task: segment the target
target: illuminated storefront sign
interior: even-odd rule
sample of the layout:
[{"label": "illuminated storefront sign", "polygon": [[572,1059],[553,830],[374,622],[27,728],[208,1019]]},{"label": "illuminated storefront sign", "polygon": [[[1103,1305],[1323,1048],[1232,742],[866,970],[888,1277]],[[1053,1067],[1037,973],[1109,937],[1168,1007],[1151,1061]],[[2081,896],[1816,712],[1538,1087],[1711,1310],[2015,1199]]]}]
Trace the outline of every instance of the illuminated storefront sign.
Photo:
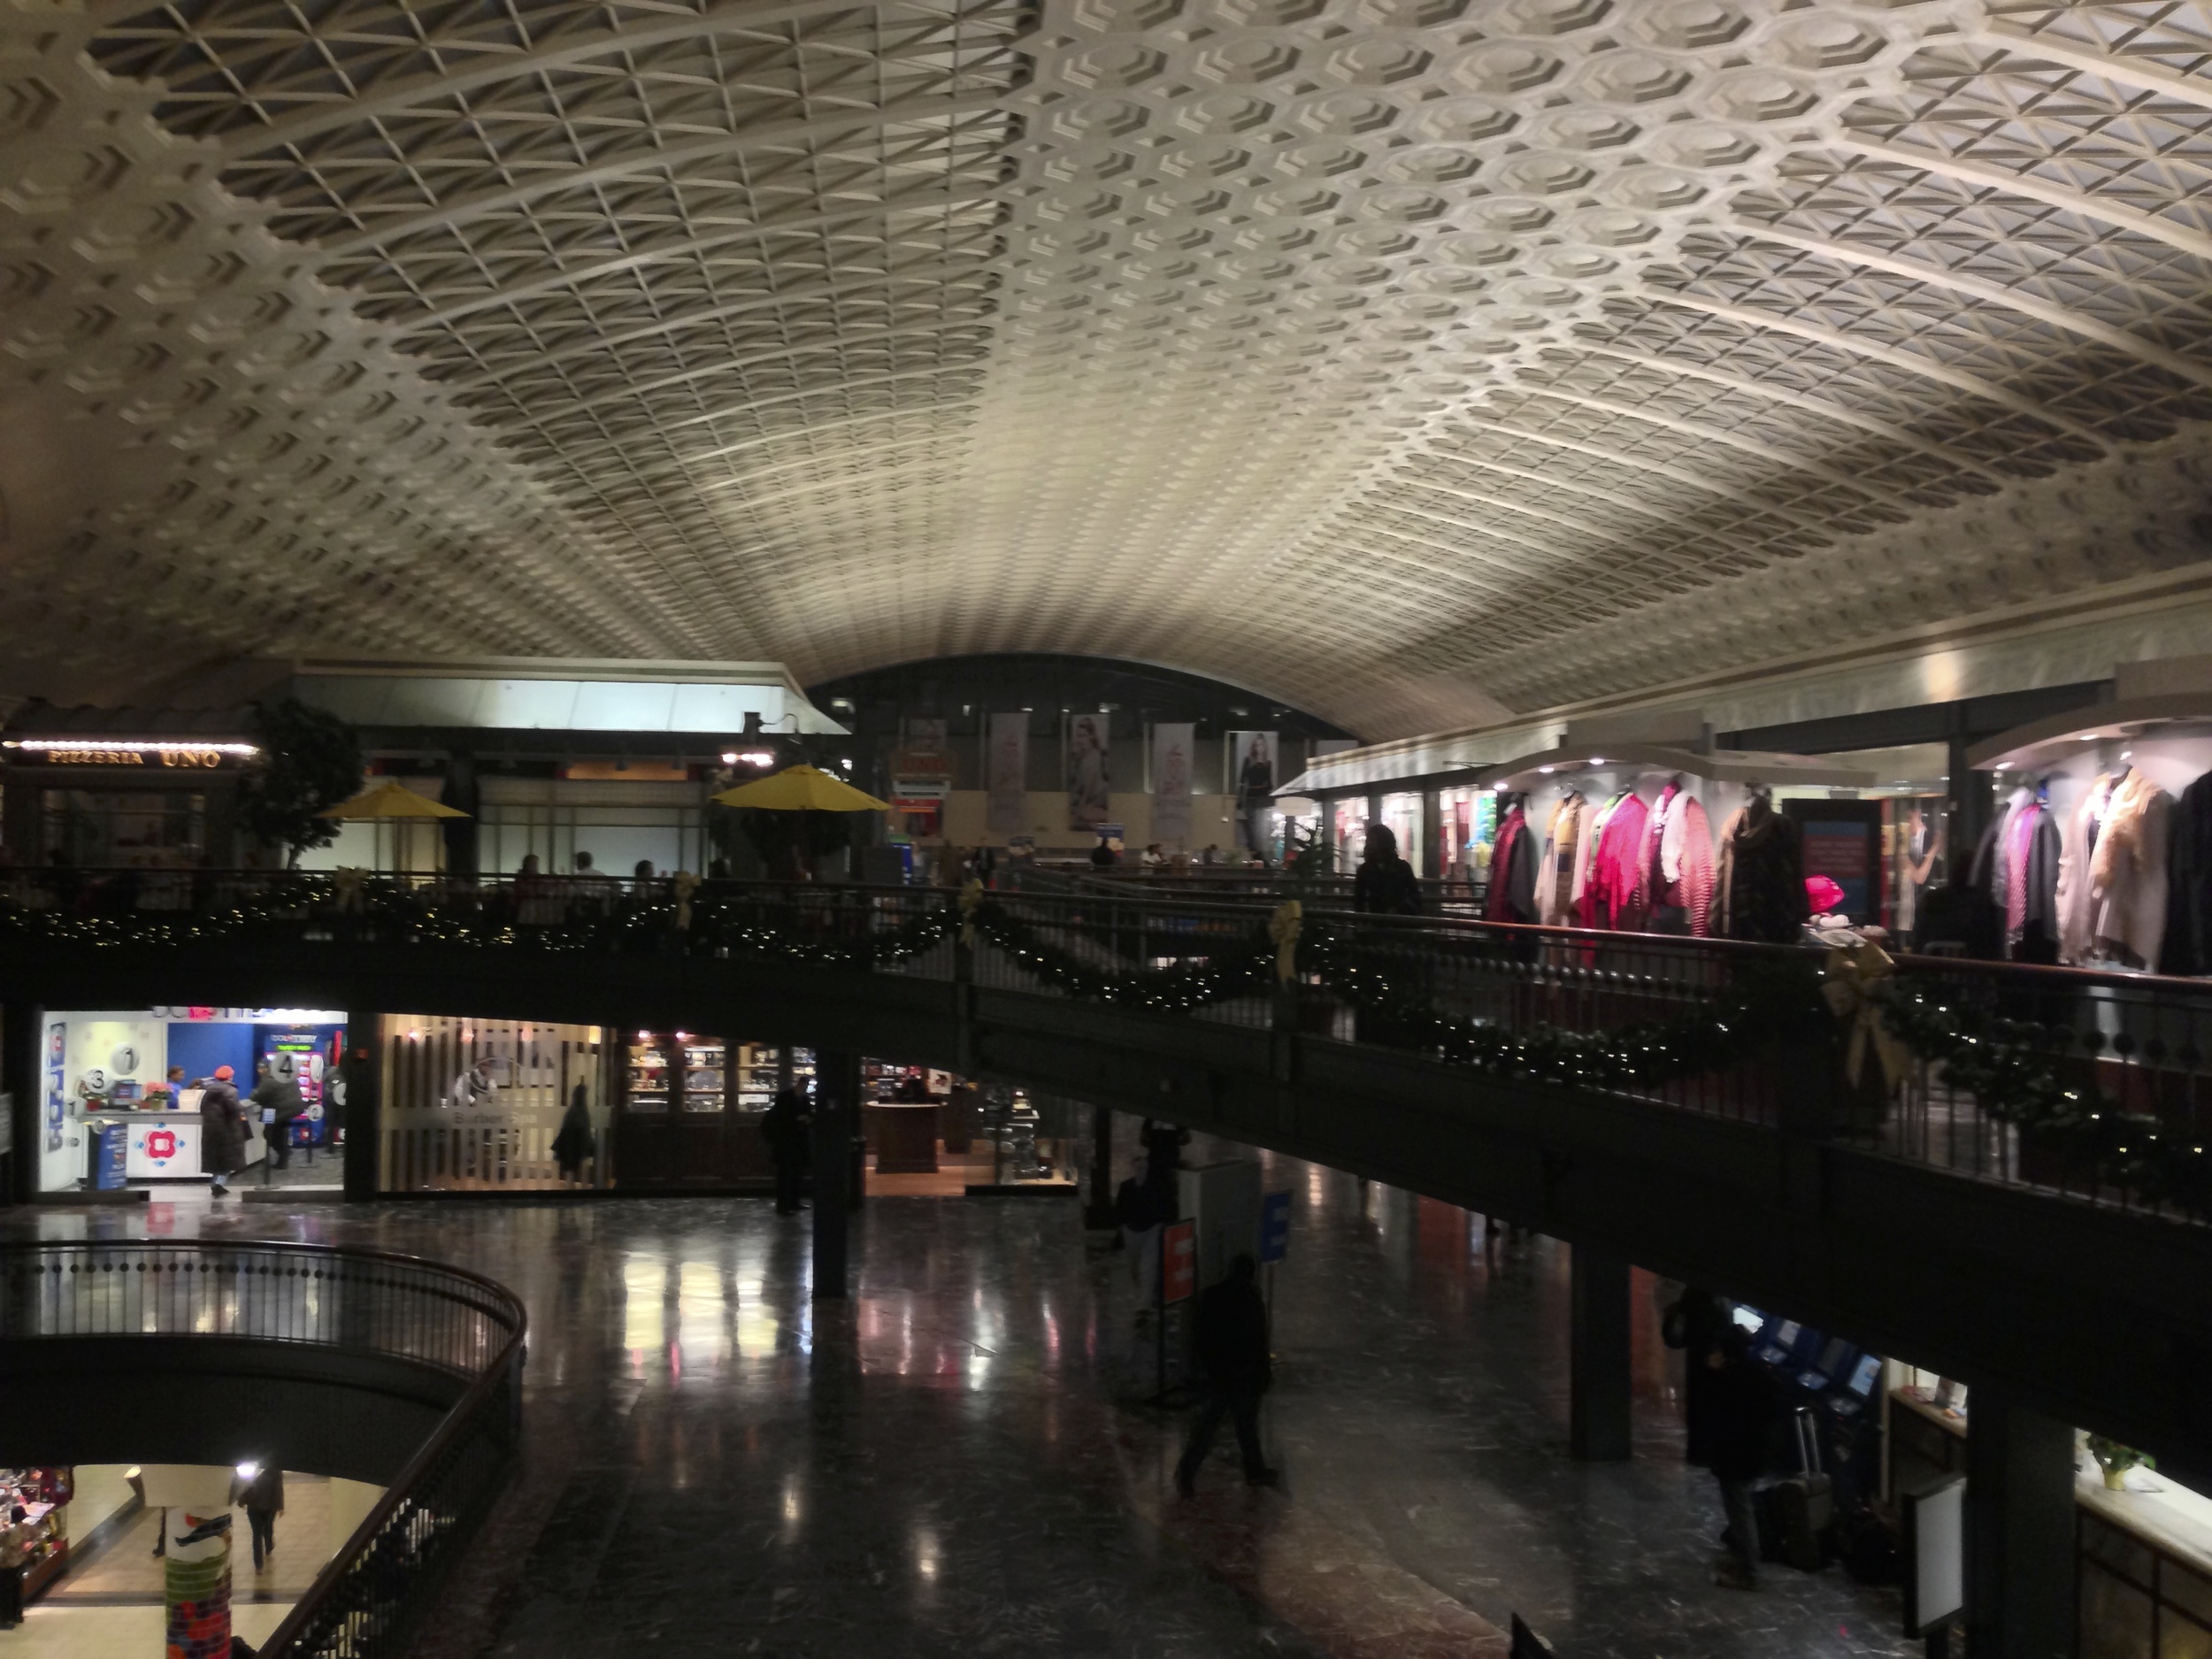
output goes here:
[{"label": "illuminated storefront sign", "polygon": [[10,760],[35,762],[50,765],[139,767],[176,770],[214,770],[256,757],[261,752],[254,744],[232,741],[194,742],[166,740],[134,741],[57,738],[6,740],[0,747],[11,751]]}]

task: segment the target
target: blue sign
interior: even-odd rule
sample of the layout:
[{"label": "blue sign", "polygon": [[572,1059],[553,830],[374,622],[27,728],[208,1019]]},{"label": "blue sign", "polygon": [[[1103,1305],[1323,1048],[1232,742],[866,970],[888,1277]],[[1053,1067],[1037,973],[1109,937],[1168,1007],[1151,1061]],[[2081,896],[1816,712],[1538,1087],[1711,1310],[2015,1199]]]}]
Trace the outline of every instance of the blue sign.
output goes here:
[{"label": "blue sign", "polygon": [[1279,1263],[1286,1258],[1290,1222],[1291,1192],[1283,1191],[1264,1194],[1262,1203],[1259,1245],[1259,1260],[1263,1263]]},{"label": "blue sign", "polygon": [[119,1190],[127,1187],[127,1126],[118,1122],[101,1125],[94,1131],[94,1187],[100,1190]]}]

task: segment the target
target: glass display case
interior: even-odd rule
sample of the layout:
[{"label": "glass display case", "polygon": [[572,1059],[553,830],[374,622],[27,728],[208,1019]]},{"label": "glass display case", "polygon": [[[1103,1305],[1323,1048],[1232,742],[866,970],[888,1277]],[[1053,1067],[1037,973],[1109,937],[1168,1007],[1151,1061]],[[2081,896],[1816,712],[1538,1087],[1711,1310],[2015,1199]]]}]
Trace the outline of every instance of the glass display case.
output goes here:
[{"label": "glass display case", "polygon": [[629,1047],[625,1108],[629,1113],[665,1113],[669,1110],[672,1085],[670,1053],[659,1038],[642,1032]]},{"label": "glass display case", "polygon": [[681,1048],[683,1065],[682,1110],[688,1113],[721,1112],[726,1108],[728,1087],[726,1044],[717,1039],[680,1033],[676,1035]]}]

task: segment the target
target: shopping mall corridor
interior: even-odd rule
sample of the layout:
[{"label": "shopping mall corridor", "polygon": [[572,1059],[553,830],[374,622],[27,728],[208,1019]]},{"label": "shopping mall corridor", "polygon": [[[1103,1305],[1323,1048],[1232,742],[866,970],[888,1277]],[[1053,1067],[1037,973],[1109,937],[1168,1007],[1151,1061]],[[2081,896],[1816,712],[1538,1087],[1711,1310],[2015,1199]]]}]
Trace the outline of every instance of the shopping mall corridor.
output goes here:
[{"label": "shopping mall corridor", "polygon": [[1637,1280],[1638,1456],[1627,1465],[1576,1464],[1566,1456],[1566,1250],[1548,1240],[1486,1242],[1479,1217],[1305,1164],[1270,1158],[1269,1183],[1295,1194],[1290,1256],[1276,1284],[1278,1377],[1264,1429],[1286,1487],[1249,1491],[1222,1451],[1189,1502],[1174,1498],[1171,1473],[1181,1419],[1130,1402],[1129,1288],[1124,1259],[1087,1245],[1076,1205],[1050,1200],[872,1199],[856,1233],[856,1296],[846,1305],[810,1302],[807,1218],[779,1218],[765,1202],[710,1199],[212,1207],[204,1199],[125,1210],[14,1211],[0,1235],[274,1237],[374,1245],[458,1262],[512,1285],[530,1304],[526,1462],[419,1647],[426,1659],[502,1655],[1126,1655],[1133,1659],[1502,1655],[1508,1612],[1519,1609],[1570,1659],[1902,1655],[1895,1594],[1777,1568],[1747,1596],[1710,1583],[1718,1509],[1708,1479],[1682,1466],[1652,1284]]}]

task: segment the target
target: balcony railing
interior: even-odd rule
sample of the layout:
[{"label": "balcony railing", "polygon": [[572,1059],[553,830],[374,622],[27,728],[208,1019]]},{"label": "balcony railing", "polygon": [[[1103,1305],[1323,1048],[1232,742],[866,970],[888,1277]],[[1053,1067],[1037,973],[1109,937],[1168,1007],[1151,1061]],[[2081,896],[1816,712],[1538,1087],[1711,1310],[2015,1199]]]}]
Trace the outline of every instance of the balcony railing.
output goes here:
[{"label": "balcony railing", "polygon": [[439,943],[471,950],[703,957],[951,979],[1194,1020],[1415,1052],[1518,1081],[1570,1086],[1632,1102],[1827,1139],[1971,1177],[2200,1222],[2212,1215],[2212,982],[1907,956],[1832,969],[1822,949],[1642,933],[1498,925],[1455,918],[1355,916],[1330,889],[1310,892],[1293,937],[1281,891],[1178,892],[1174,881],[1040,884],[992,894],[916,887],[557,878],[404,878],[264,872],[198,872],[160,890],[100,872],[19,873],[0,892],[0,950],[9,944],[153,947],[233,937],[342,946]]},{"label": "balcony railing", "polygon": [[497,1283],[457,1268],[385,1252],[283,1243],[74,1241],[0,1245],[0,1343],[54,1339],[226,1339],[400,1360],[447,1373],[464,1386],[454,1406],[258,1652],[267,1659],[397,1659],[467,1540],[508,1477],[517,1448],[526,1312],[518,1299]]}]

